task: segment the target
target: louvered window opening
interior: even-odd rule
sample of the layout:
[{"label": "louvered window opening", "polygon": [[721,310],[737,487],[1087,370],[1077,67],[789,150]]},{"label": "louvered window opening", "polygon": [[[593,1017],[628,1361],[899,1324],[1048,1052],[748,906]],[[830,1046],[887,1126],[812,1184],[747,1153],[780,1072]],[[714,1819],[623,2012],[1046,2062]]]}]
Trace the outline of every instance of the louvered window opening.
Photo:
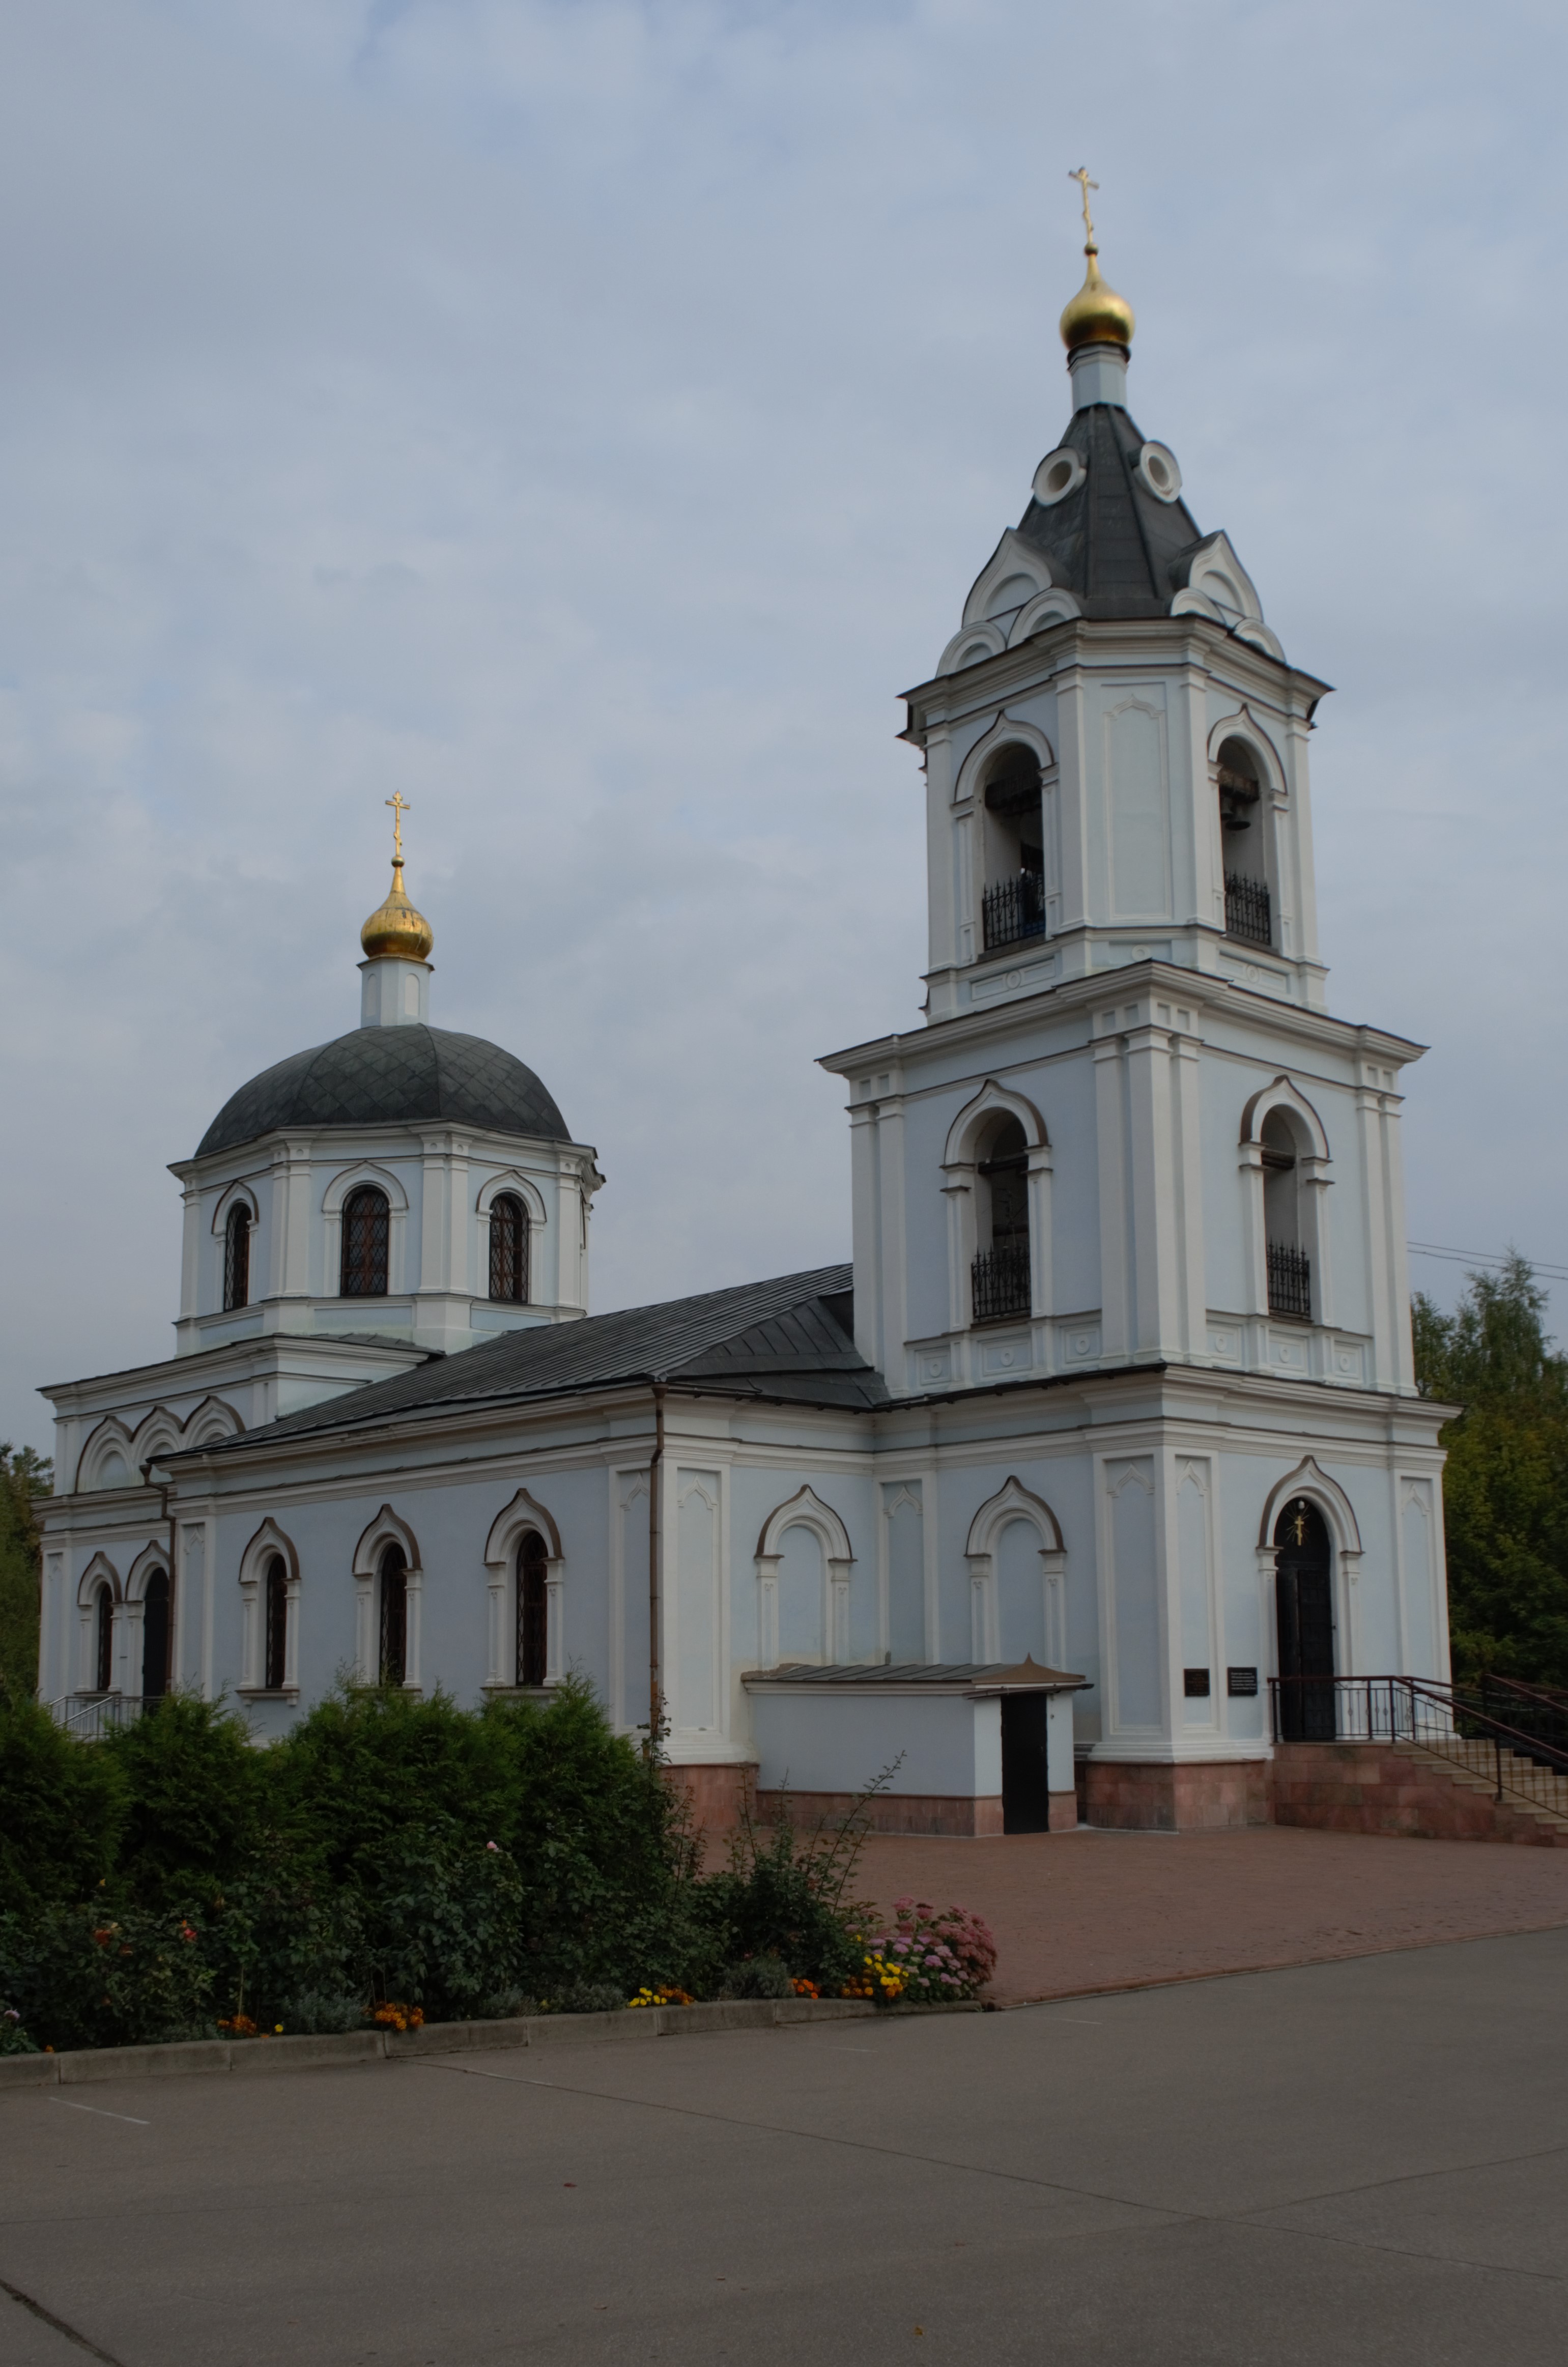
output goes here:
[{"label": "louvered window opening", "polygon": [[387,1295],[390,1233],[390,1206],[385,1195],[374,1187],[361,1186],[349,1195],[342,1218],[341,1297],[381,1297]]},{"label": "louvered window opening", "polygon": [[286,1568],[281,1557],[275,1557],[268,1562],[265,1585],[265,1643],[263,1681],[266,1691],[281,1692],[286,1684],[288,1591]]},{"label": "louvered window opening", "polygon": [[1028,1242],[1008,1242],[981,1252],[972,1261],[971,1280],[974,1321],[978,1324],[1029,1314],[1031,1302],[1030,1262]]},{"label": "louvered window opening", "polygon": [[517,1557],[516,1659],[516,1682],[519,1687],[540,1687],[545,1683],[548,1666],[548,1624],[547,1547],[542,1537],[531,1531],[521,1539]]},{"label": "louvered window opening", "polygon": [[240,1203],[232,1208],[226,1222],[224,1242],[224,1310],[229,1311],[244,1308],[249,1302],[249,1273],[251,1220],[250,1210]]},{"label": "louvered window opening", "polygon": [[489,1239],[489,1297],[494,1302],[526,1304],[529,1294],[528,1224],[523,1203],[513,1194],[499,1195],[491,1206]]},{"label": "louvered window opening", "polygon": [[1042,873],[1026,870],[986,889],[983,896],[983,934],[985,950],[993,951],[1013,944],[1041,937],[1045,934],[1044,878]]},{"label": "louvered window opening", "polygon": [[1226,873],[1224,880],[1226,934],[1267,947],[1272,944],[1271,899],[1267,885],[1233,873]]},{"label": "louvered window opening", "polygon": [[1267,1247],[1268,1308],[1270,1314],[1306,1320],[1312,1319],[1311,1262],[1307,1253],[1290,1244],[1269,1242]]}]

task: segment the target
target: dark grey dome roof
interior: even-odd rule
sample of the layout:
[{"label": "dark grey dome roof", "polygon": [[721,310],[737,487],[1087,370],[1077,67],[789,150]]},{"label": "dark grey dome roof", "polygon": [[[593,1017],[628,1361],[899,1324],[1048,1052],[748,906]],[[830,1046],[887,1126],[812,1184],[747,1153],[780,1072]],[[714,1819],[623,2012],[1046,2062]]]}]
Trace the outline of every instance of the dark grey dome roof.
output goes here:
[{"label": "dark grey dome roof", "polygon": [[569,1130],[551,1095],[532,1070],[506,1050],[485,1040],[418,1024],[358,1028],[324,1046],[303,1050],[256,1076],[232,1096],[206,1132],[198,1149],[198,1158],[233,1147],[281,1127],[445,1121],[519,1136],[570,1140]]}]

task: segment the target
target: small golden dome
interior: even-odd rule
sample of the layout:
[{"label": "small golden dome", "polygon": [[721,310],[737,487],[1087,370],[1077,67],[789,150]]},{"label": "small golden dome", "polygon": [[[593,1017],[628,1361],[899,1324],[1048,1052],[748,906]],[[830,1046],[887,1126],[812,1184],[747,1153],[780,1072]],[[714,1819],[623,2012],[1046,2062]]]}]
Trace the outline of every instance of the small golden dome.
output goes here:
[{"label": "small golden dome", "polygon": [[1069,354],[1089,345],[1103,343],[1130,346],[1136,322],[1131,307],[1103,281],[1098,267],[1096,244],[1086,245],[1087,269],[1084,285],[1061,313],[1060,333]]},{"label": "small golden dome", "polygon": [[363,950],[367,957],[393,957],[417,961],[426,960],[433,945],[433,933],[428,923],[411,903],[403,886],[403,857],[394,855],[392,886],[385,902],[366,921],[360,933]]}]

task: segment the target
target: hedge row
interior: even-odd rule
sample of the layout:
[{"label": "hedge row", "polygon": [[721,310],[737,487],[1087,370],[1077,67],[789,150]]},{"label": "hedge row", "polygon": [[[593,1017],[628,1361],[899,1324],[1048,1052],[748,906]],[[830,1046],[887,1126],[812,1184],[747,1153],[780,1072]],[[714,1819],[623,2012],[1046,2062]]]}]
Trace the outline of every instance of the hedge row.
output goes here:
[{"label": "hedge row", "polygon": [[846,1887],[855,1861],[853,1834],[800,1842],[789,1828],[744,1831],[729,1868],[705,1875],[681,1806],[649,1757],[611,1731],[589,1690],[568,1683],[544,1706],[506,1702],[468,1713],[440,1694],[420,1702],[396,1691],[345,1692],[318,1705],[282,1740],[260,1749],[224,1706],[173,1694],[104,1741],[76,1740],[31,1703],[0,1708],[0,2045],[93,2046],[203,2034],[235,2020],[290,2030],[349,2028],[391,2000],[444,2020],[507,2012],[524,2004],[603,2004],[665,1986],[693,1995],[781,1992],[801,1979],[834,1994],[857,1973],[863,1952]]}]

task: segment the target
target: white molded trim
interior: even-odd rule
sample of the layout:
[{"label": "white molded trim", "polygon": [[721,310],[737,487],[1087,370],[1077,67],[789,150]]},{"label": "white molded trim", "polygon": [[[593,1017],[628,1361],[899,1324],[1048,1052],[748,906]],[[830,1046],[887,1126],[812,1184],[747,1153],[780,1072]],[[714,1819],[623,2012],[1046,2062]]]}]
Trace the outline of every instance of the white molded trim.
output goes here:
[{"label": "white molded trim", "polygon": [[1306,1126],[1312,1141],[1311,1158],[1328,1163],[1332,1156],[1325,1130],[1316,1110],[1288,1075],[1281,1072],[1267,1086],[1254,1093],[1244,1107],[1239,1139],[1243,1146],[1261,1146],[1263,1125],[1269,1115],[1279,1110],[1289,1110]]},{"label": "white molded trim", "polygon": [[117,1606],[124,1601],[124,1593],[118,1571],[106,1554],[100,1550],[95,1552],[79,1578],[76,1596],[78,1608],[91,1609],[99,1584],[108,1583],[112,1600]]},{"label": "white molded trim", "polygon": [[848,1535],[841,1517],[806,1485],[801,1487],[794,1496],[776,1507],[764,1523],[756,1551],[758,1557],[775,1557],[779,1554],[781,1535],[790,1526],[802,1525],[816,1532],[828,1561],[852,1562],[854,1557]]},{"label": "white molded trim", "polygon": [[[187,1418],[182,1427],[182,1436],[187,1444],[205,1444],[242,1433],[245,1426],[237,1412],[228,1402],[212,1394],[208,1394]],[[195,1434],[199,1424],[203,1433],[199,1437]]]},{"label": "white molded trim", "polygon": [[[978,663],[986,657],[997,654],[1007,645],[999,628],[987,621],[960,629],[945,647],[935,671],[937,677],[960,670],[959,660],[963,656],[965,664]],[[974,654],[964,656],[967,651],[973,651]]]},{"label": "white molded trim", "polygon": [[123,1599],[128,1603],[139,1603],[142,1600],[149,1579],[154,1571],[161,1570],[173,1587],[169,1551],[165,1541],[153,1540],[142,1549],[131,1565],[125,1579]]},{"label": "white molded trim", "polygon": [[248,1208],[253,1229],[260,1224],[259,1205],[255,1192],[249,1184],[242,1180],[236,1180],[226,1186],[215,1202],[210,1229],[213,1235],[220,1238],[225,1233],[229,1216],[234,1205],[243,1204]]},{"label": "white molded trim", "polygon": [[413,1530],[392,1510],[390,1503],[383,1503],[374,1519],[363,1532],[355,1547],[351,1568],[356,1580],[373,1580],[378,1573],[381,1552],[388,1544],[395,1542],[402,1546],[411,1576],[422,1570],[421,1556]]},{"label": "white molded trim", "polygon": [[96,1491],[104,1484],[99,1478],[100,1467],[110,1451],[119,1451],[127,1469],[126,1486],[138,1486],[142,1483],[135,1465],[131,1433],[117,1415],[108,1415],[91,1431],[78,1456],[74,1492]]},{"label": "white molded trim", "polygon": [[369,1161],[358,1161],[335,1173],[325,1186],[321,1202],[322,1212],[325,1217],[340,1218],[343,1204],[349,1193],[361,1184],[371,1184],[386,1193],[391,1214],[406,1214],[410,1206],[405,1189],[390,1169]]},{"label": "white molded trim", "polygon": [[547,1222],[546,1205],[537,1184],[528,1177],[514,1167],[493,1175],[480,1188],[475,1202],[475,1214],[482,1220],[488,1220],[494,1199],[500,1194],[511,1193],[522,1200],[530,1227],[543,1228]]},{"label": "white molded trim", "polygon": [[489,1569],[506,1569],[522,1535],[531,1529],[543,1535],[551,1559],[559,1561],[563,1557],[559,1527],[552,1515],[524,1489],[520,1489],[492,1523],[482,1557]]},{"label": "white molded trim", "polygon": [[1032,1102],[988,1077],[977,1093],[961,1108],[949,1127],[943,1152],[943,1170],[971,1166],[975,1161],[975,1142],[983,1121],[994,1113],[1004,1113],[1018,1118],[1029,1150],[1050,1150],[1046,1125]]},{"label": "white molded trim", "polygon": [[1347,1561],[1358,1561],[1364,1550],[1353,1506],[1344,1489],[1331,1478],[1323,1473],[1314,1457],[1309,1455],[1271,1489],[1264,1503],[1256,1550],[1272,1557],[1276,1550],[1272,1535],[1282,1506],[1290,1498],[1303,1495],[1314,1502],[1326,1517],[1337,1555]]},{"label": "white molded trim", "polygon": [[956,804],[978,794],[978,775],[1004,746],[1022,743],[1035,754],[1043,775],[1057,769],[1057,758],[1049,740],[1036,726],[1013,719],[1004,710],[969,751],[957,771],[952,800]]},{"label": "white molded trim", "polygon": [[1052,586],[1033,598],[1020,609],[1007,635],[1007,647],[1016,647],[1051,625],[1080,617],[1083,613],[1081,604],[1069,590]]},{"label": "white molded trim", "polygon": [[1052,585],[1051,567],[1043,553],[1021,538],[1015,528],[1006,529],[993,554],[973,583],[961,613],[965,628],[991,621],[986,607],[994,592],[1010,577],[1017,576],[1029,580],[1033,587],[1015,604],[1019,606]]},{"label": "white molded trim", "polygon": [[1001,1489],[978,1508],[971,1521],[965,1546],[966,1557],[992,1554],[998,1531],[1010,1521],[1019,1518],[1034,1524],[1042,1540],[1042,1551],[1054,1555],[1065,1552],[1059,1522],[1047,1502],[1023,1487],[1015,1475],[1009,1475]]},{"label": "white molded trim", "polygon": [[1218,764],[1221,748],[1230,740],[1242,740],[1255,748],[1264,771],[1266,787],[1281,795],[1289,791],[1284,764],[1271,737],[1245,703],[1215,723],[1208,736],[1207,752],[1210,764]]}]

